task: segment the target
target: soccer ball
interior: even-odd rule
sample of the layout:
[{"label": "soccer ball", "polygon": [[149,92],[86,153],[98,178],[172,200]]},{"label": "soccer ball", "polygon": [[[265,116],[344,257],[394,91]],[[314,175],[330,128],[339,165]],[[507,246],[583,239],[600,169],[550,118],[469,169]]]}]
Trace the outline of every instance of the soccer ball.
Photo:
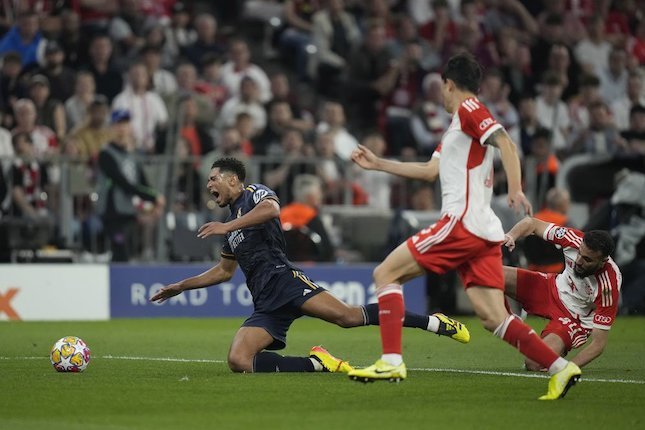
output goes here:
[{"label": "soccer ball", "polygon": [[51,349],[50,360],[54,368],[59,372],[83,372],[89,364],[90,360],[90,349],[82,339],[74,336],[67,336],[57,341]]}]

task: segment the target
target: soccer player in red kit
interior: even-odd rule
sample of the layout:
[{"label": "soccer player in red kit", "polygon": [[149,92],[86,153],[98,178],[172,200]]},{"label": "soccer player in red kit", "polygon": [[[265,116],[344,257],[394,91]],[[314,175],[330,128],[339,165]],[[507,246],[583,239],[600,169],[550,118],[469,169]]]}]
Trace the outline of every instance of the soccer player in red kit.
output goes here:
[{"label": "soccer player in red kit", "polygon": [[[547,345],[560,355],[585,344],[591,335],[591,342],[570,360],[581,368],[602,354],[607,343],[608,334],[617,314],[622,275],[619,268],[610,256],[615,246],[611,237],[606,231],[594,230],[584,233],[578,230],[549,223],[528,216],[515,225],[506,235],[505,244],[512,252],[517,239],[534,234],[562,249],[565,260],[565,269],[560,273],[544,273],[504,266],[505,294],[518,300],[528,314],[541,316],[550,320],[541,335]],[[527,370],[544,370],[539,364],[527,358],[526,363]]]},{"label": "soccer player in red kit", "polygon": [[484,327],[516,348],[528,358],[548,369],[551,376],[547,393],[539,399],[551,400],[563,397],[571,386],[579,379],[581,372],[578,366],[562,358],[546,345],[533,329],[507,311],[505,306],[501,246],[505,238],[501,223],[490,207],[492,192],[494,147],[499,149],[508,184],[508,202],[511,207],[531,214],[531,206],[521,190],[521,169],[515,145],[503,128],[476,97],[482,74],[481,68],[471,54],[459,54],[449,60],[442,74],[442,95],[445,109],[454,117],[430,161],[423,163],[401,162],[379,158],[362,145],[352,153],[352,160],[364,169],[380,170],[408,178],[432,181],[439,175],[442,188],[442,215],[439,221],[411,237],[389,254],[373,273],[378,299],[383,355],[373,366],[348,372],[351,379],[363,382],[382,380],[397,381],[407,378],[407,371],[401,355],[402,320],[404,315],[402,284],[429,271],[440,273],[453,269],[457,270],[466,288],[466,292]]}]

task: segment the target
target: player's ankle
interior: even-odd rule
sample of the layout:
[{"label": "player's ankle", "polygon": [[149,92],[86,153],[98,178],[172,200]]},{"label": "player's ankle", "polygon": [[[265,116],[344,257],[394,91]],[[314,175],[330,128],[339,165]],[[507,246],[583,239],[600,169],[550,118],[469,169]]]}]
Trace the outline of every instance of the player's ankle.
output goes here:
[{"label": "player's ankle", "polygon": [[403,362],[401,354],[391,353],[386,353],[382,355],[381,359],[387,363],[393,366],[399,366]]}]

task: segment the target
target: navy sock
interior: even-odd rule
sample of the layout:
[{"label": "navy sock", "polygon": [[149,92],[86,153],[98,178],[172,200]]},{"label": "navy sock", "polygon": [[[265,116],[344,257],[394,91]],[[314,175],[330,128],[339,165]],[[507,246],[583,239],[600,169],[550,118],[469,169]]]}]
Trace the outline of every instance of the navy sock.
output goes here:
[{"label": "navy sock", "polygon": [[[419,328],[427,331],[429,320],[429,315],[422,315],[406,311],[403,324],[404,327]],[[377,302],[363,306],[361,306],[363,310],[363,314],[365,318],[365,325],[379,325],[379,311]]]},{"label": "navy sock", "polygon": [[314,372],[314,366],[310,358],[306,357],[296,357],[282,356],[273,352],[263,351],[258,353],[254,356],[253,367],[253,371],[259,373],[288,372]]}]

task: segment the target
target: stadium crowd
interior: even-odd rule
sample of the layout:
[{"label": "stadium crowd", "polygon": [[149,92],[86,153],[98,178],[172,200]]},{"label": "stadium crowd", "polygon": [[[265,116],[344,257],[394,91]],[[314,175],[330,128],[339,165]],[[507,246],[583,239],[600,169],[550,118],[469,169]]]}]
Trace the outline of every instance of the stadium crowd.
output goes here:
[{"label": "stadium crowd", "polygon": [[[584,227],[579,220],[566,218],[570,200],[586,204],[590,226],[609,230],[618,240],[617,260],[639,287],[629,308],[643,311],[645,251],[645,77],[645,2],[641,0],[290,0],[278,1],[26,0],[0,3],[0,193],[2,258],[9,259],[9,249],[21,246],[11,234],[39,222],[53,230],[52,244],[63,247],[60,238],[65,223],[74,220],[72,229],[80,247],[94,250],[90,237],[107,237],[112,245],[135,236],[143,238],[136,252],[150,251],[155,229],[169,212],[191,224],[190,213],[210,219],[214,204],[205,193],[205,178],[214,159],[234,155],[251,165],[252,179],[277,190],[284,207],[295,202],[283,219],[284,226],[309,227],[326,235],[318,213],[331,205],[367,206],[379,210],[439,210],[440,196],[436,187],[396,180],[382,172],[362,171],[351,164],[350,154],[359,142],[378,155],[408,160],[429,158],[453,118],[443,110],[441,65],[456,52],[471,51],[485,68],[479,98],[505,127],[521,151],[526,194],[545,218]],[[324,238],[326,259],[336,259],[343,244],[333,235]],[[60,202],[74,194],[71,212],[66,214]],[[497,194],[506,192],[502,174],[494,184]],[[70,183],[69,164],[83,167]],[[112,254],[122,261],[133,257],[125,250]],[[567,182],[557,180],[566,165]],[[569,190],[554,188],[563,182]]]}]

